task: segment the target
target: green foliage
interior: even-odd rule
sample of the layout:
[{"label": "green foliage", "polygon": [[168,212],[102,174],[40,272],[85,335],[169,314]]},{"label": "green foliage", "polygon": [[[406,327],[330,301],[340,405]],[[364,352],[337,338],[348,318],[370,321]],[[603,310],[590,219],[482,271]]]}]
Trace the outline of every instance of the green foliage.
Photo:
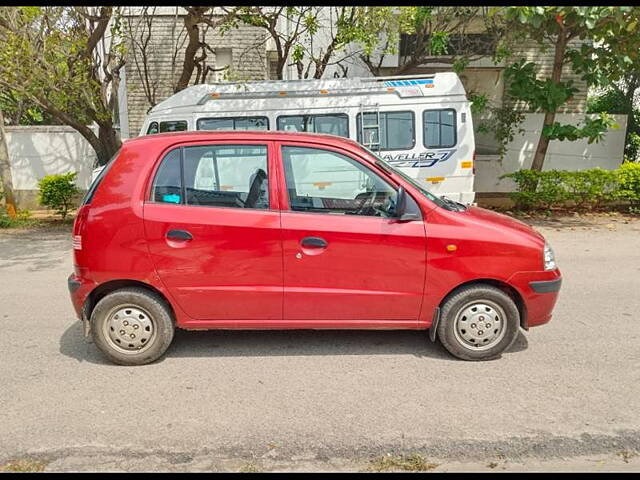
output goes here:
[{"label": "green foliage", "polygon": [[599,95],[591,95],[587,101],[587,112],[592,113],[605,112],[611,114],[619,114],[628,115],[627,132],[625,138],[625,158],[635,161],[640,153],[640,110],[634,108],[634,104],[633,100],[635,91],[639,83],[637,79],[629,79],[624,86],[612,85],[603,93]]},{"label": "green foliage", "polygon": [[507,94],[516,99],[526,102],[529,107],[532,111],[554,112],[577,92],[577,88],[573,87],[571,81],[555,83],[549,79],[541,80],[537,79],[536,72],[536,65],[532,62],[528,62],[524,59],[520,59],[506,68],[504,72],[505,78],[508,85]]},{"label": "green foliage", "polygon": [[62,219],[65,219],[69,210],[73,205],[75,198],[80,191],[75,184],[75,179],[77,176],[77,172],[71,172],[64,174],[48,175],[42,178],[39,182],[39,204],[55,210],[57,214],[61,215]]},{"label": "green foliage", "polygon": [[502,158],[506,152],[506,147],[514,138],[516,133],[521,134],[525,132],[520,126],[524,119],[524,113],[508,106],[492,106],[485,94],[470,93],[468,97],[471,102],[471,112],[475,117],[479,117],[486,114],[486,118],[474,118],[474,124],[479,132],[486,133],[492,133],[494,137],[499,143],[499,154]]},{"label": "green foliage", "polygon": [[[39,222],[31,218],[32,214],[29,210],[18,210],[15,219],[10,218],[4,206],[0,204],[0,228],[11,228],[31,226],[36,224]],[[2,193],[0,190],[0,201],[2,198]]]},{"label": "green foliage", "polygon": [[616,129],[620,126],[606,113],[602,113],[596,118],[585,118],[583,126],[563,125],[558,122],[543,127],[542,134],[550,139],[574,141],[581,138],[587,138],[589,144],[601,141],[604,137],[604,135],[609,127]]},{"label": "green foliage", "polygon": [[626,114],[630,113],[629,105],[622,91],[615,89],[610,89],[599,95],[590,95],[587,100],[586,109],[587,113],[595,113],[606,112],[612,114]]},{"label": "green foliage", "polygon": [[[622,196],[621,172],[622,168],[614,171],[595,168],[590,170],[574,171],[555,170],[541,171],[525,169],[501,176],[501,178],[510,178],[517,184],[517,191],[510,194],[517,210],[547,210],[569,203],[579,210],[600,208],[613,201],[621,199],[628,200],[633,196]],[[631,174],[630,189],[639,188],[636,192],[640,192],[640,168]],[[633,185],[633,179],[639,183]]]},{"label": "green foliage", "polygon": [[624,162],[617,171],[619,187],[617,194],[618,198],[628,201],[635,207],[640,206],[640,163]]}]

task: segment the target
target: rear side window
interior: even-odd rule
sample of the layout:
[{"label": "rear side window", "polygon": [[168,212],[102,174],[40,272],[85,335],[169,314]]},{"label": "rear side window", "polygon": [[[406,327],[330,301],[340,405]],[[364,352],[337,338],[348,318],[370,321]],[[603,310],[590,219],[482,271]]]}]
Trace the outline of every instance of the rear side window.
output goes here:
[{"label": "rear side window", "polygon": [[349,137],[348,118],[347,114],[323,114],[319,115],[307,115],[279,116],[277,119],[277,129],[283,131],[322,133],[331,134],[348,138]]},{"label": "rear side window", "polygon": [[183,120],[178,121],[162,121],[158,124],[159,123],[155,121],[151,122],[147,130],[147,134],[152,134],[170,132],[183,131],[187,131],[187,122]]},{"label": "rear side window", "polygon": [[108,171],[113,164],[120,153],[120,148],[111,158],[96,177],[91,184],[80,205],[90,204],[99,186],[102,182]]},{"label": "rear side window", "polygon": [[162,161],[153,184],[152,200],[156,202],[183,204],[198,206],[269,209],[267,154],[267,147],[263,145],[205,145],[184,147],[169,152]]},{"label": "rear side window", "polygon": [[261,116],[256,117],[239,117],[217,118],[202,118],[197,121],[197,130],[269,130],[269,122],[267,117]]},{"label": "rear side window", "polygon": [[415,144],[414,114],[410,111],[404,111],[400,112],[369,112],[362,114],[358,114],[356,118],[358,131],[358,141],[362,144],[374,150],[403,150],[412,149]]},{"label": "rear side window", "polygon": [[452,147],[457,143],[456,134],[456,111],[453,109],[442,109],[440,110],[428,110],[423,112],[424,146],[428,148],[445,148]]}]

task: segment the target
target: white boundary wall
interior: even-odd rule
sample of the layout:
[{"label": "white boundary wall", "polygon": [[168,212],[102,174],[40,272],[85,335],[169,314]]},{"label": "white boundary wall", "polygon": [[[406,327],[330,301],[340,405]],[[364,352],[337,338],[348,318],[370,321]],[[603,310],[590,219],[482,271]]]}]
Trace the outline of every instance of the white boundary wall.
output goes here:
[{"label": "white boundary wall", "polygon": [[13,184],[14,190],[38,190],[38,182],[44,175],[65,173],[73,171],[79,172],[76,182],[79,188],[87,190],[90,183],[92,168],[96,159],[96,155],[88,142],[76,131],[68,126],[5,126],[7,138]]},{"label": "white boundary wall", "polygon": [[[597,167],[609,170],[618,168],[622,162],[624,151],[624,140],[627,123],[627,115],[613,115],[620,128],[609,130],[601,142],[589,144],[586,139],[573,141],[550,141],[543,169],[574,170],[582,170]],[[502,192],[514,191],[515,185],[511,179],[498,179],[501,175],[530,167],[541,131],[544,114],[526,114],[522,127],[526,131],[522,134],[518,134],[507,147],[507,152],[502,160],[496,155],[477,155],[476,160],[476,172],[474,188],[477,193]],[[556,114],[556,121],[562,124],[579,124],[584,118],[585,114]]]}]

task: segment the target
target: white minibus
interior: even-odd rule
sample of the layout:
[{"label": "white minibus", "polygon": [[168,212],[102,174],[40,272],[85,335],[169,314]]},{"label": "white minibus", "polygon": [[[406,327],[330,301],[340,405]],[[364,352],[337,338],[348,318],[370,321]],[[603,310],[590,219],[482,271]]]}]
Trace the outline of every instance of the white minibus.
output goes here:
[{"label": "white minibus", "polygon": [[474,157],[475,147],[470,105],[459,77],[453,71],[429,75],[309,80],[292,80],[206,84],[192,86],[177,93],[153,107],[145,119],[140,135],[187,130],[271,130],[302,131],[337,135],[354,139],[423,184],[432,192],[466,204],[474,203]]}]

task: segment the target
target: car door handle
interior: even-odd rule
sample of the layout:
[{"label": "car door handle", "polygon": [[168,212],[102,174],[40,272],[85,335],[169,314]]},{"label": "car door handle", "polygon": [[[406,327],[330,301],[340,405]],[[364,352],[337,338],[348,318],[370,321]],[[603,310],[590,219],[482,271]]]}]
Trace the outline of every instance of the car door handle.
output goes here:
[{"label": "car door handle", "polygon": [[321,248],[325,248],[329,245],[328,244],[323,238],[317,237],[306,237],[301,240],[301,246],[304,247]]},{"label": "car door handle", "polygon": [[193,239],[193,238],[190,232],[183,230],[169,230],[166,235],[166,238],[172,240],[189,241]]}]

